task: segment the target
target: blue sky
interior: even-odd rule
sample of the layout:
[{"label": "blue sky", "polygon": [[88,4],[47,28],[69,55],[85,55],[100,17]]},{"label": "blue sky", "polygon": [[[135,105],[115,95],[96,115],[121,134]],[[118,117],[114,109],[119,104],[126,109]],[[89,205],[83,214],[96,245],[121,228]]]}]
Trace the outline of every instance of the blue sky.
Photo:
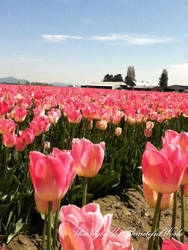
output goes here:
[{"label": "blue sky", "polygon": [[188,0],[136,0],[0,0],[0,7],[1,15],[0,28],[1,32],[0,39],[0,53],[1,57],[0,66],[0,77],[14,76],[27,79],[31,81],[53,82],[58,81],[78,83],[86,82],[99,81],[103,79],[104,75],[108,73],[115,74],[121,73],[123,77],[125,77],[128,65],[133,65],[135,69],[137,81],[143,80],[153,84],[158,83],[158,79],[163,69],[166,68],[169,74],[169,84],[188,84]]}]

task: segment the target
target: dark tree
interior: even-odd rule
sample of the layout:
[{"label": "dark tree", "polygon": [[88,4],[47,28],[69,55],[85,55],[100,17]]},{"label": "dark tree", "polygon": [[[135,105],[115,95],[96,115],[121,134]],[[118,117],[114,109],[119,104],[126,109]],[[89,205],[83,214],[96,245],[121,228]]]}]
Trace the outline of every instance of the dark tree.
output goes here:
[{"label": "dark tree", "polygon": [[113,81],[114,78],[112,74],[110,74],[112,75],[109,74],[105,75],[105,76],[103,80],[103,82],[109,82]]},{"label": "dark tree", "polygon": [[159,86],[163,89],[164,89],[168,87],[168,73],[166,69],[163,69],[163,71],[160,78],[159,79]]},{"label": "dark tree", "polygon": [[135,86],[134,81],[136,81],[135,76],[135,70],[133,66],[129,66],[127,69],[127,76],[125,78],[125,83],[130,86],[134,86],[134,84]]},{"label": "dark tree", "polygon": [[114,76],[113,81],[116,82],[123,82],[123,79],[121,74],[118,74]]}]

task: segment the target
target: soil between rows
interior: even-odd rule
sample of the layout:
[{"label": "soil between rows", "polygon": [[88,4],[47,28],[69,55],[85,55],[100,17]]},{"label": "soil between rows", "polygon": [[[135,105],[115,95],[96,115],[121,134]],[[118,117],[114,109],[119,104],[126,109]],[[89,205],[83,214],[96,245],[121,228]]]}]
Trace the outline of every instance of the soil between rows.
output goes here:
[{"label": "soil between rows", "polygon": [[[120,195],[109,195],[103,198],[100,198],[94,201],[100,205],[101,211],[103,215],[109,213],[113,213],[113,218],[112,225],[115,229],[117,227],[122,230],[131,231],[132,235],[131,239],[134,249],[135,250],[146,250],[148,242],[147,232],[150,232],[154,210],[147,205],[144,197],[141,192],[131,189],[122,191],[124,192]],[[19,234],[9,243],[7,249],[10,250],[35,250],[40,249],[41,243],[41,239],[38,235],[26,236]],[[170,237],[172,214],[172,209],[167,209],[169,210],[162,211],[161,218],[160,226],[162,233],[162,238],[168,238]],[[180,228],[181,210],[180,201],[178,198],[178,207],[176,225],[176,233],[179,241]],[[188,216],[186,216],[185,221],[185,242],[188,242]],[[185,201],[185,215],[188,207],[188,197]]]}]

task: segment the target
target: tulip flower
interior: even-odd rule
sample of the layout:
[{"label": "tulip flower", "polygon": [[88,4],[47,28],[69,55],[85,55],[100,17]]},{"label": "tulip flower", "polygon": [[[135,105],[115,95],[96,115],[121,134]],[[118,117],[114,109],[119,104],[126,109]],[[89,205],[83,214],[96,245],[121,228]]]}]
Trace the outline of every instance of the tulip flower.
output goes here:
[{"label": "tulip flower", "polygon": [[16,142],[16,135],[14,134],[4,134],[3,137],[3,143],[7,148],[11,148],[15,146]]},{"label": "tulip flower", "polygon": [[[143,187],[144,195],[148,205],[153,208],[157,207],[156,206],[157,201],[158,193],[150,188],[144,180],[144,176],[143,178]],[[160,207],[161,210],[165,210],[169,208],[171,206],[173,198],[173,193],[171,194],[163,194],[161,202]]]},{"label": "tulip flower", "polygon": [[120,136],[122,132],[122,128],[118,127],[115,129],[115,134],[116,136]]},{"label": "tulip flower", "polygon": [[151,137],[152,135],[152,129],[145,129],[144,131],[144,135],[147,137]]},{"label": "tulip flower", "polygon": [[28,113],[28,112],[25,107],[21,107],[15,106],[13,112],[13,116],[16,122],[23,122],[25,119]]},{"label": "tulip flower", "polygon": [[23,137],[16,137],[16,141],[15,146],[17,151],[19,152],[23,152],[27,146],[27,143],[26,145],[25,141]]},{"label": "tulip flower", "polygon": [[[48,202],[46,201],[44,201],[37,196],[35,192],[35,202],[37,209],[38,210],[40,214],[48,215]],[[52,208],[52,213],[55,213],[58,208],[59,203],[58,199],[57,201],[53,201]]]},{"label": "tulip flower", "polygon": [[99,120],[101,121],[97,121],[96,124],[96,128],[104,131],[105,130],[106,130],[108,123],[106,120]]},{"label": "tulip flower", "polygon": [[101,167],[103,162],[104,156],[105,143],[103,141],[99,144],[94,144],[88,140],[86,139],[73,139],[72,144],[72,149],[71,154],[74,160],[74,166],[76,173],[80,176],[90,178],[95,176],[98,172]]},{"label": "tulip flower", "polygon": [[121,232],[115,234],[110,230],[112,218],[112,214],[108,214],[103,217],[100,211],[99,204],[91,203],[81,208],[81,209],[73,205],[63,206],[60,211],[60,217],[61,223],[59,229],[59,233],[62,249],[67,250],[118,250],[122,249],[127,250],[131,250],[130,232]]},{"label": "tulip flower", "polygon": [[162,245],[162,250],[187,250],[188,248],[188,243],[183,244],[180,242],[172,238],[171,240],[167,239],[164,239]]},{"label": "tulip flower", "polygon": [[160,193],[172,193],[176,191],[180,185],[188,159],[188,156],[183,154],[182,149],[178,146],[174,146],[170,144],[165,144],[159,152],[151,143],[147,142],[146,149],[143,154],[142,161],[142,168],[144,176],[146,182],[150,187],[152,189]]},{"label": "tulip flower", "polygon": [[54,150],[51,155],[46,156],[39,152],[34,151],[29,153],[30,161],[30,174],[35,191],[37,196],[41,199],[48,202],[50,201],[54,201],[62,199],[66,193],[72,180],[75,176],[75,172],[73,168],[73,160],[69,152],[58,152]]}]

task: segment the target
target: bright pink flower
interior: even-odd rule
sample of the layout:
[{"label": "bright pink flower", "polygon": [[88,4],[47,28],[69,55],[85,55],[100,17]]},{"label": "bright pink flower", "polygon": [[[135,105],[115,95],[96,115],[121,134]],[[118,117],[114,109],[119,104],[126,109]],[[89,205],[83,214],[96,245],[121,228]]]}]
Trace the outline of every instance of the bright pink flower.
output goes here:
[{"label": "bright pink flower", "polygon": [[82,116],[79,110],[78,112],[76,109],[73,109],[72,111],[67,114],[68,121],[71,123],[75,124],[79,124],[81,122]]},{"label": "bright pink flower", "polygon": [[144,131],[144,135],[147,137],[151,137],[152,135],[152,129],[145,129]]},{"label": "bright pink flower", "polygon": [[184,243],[184,244],[172,238],[171,240],[167,239],[164,239],[162,245],[162,250],[187,250],[188,248],[188,243]]},{"label": "bright pink flower", "polygon": [[[143,187],[144,195],[148,205],[153,208],[157,207],[156,206],[158,195],[158,193],[150,188],[144,180],[144,176],[143,178]],[[162,210],[168,209],[171,206],[173,198],[173,194],[163,194],[160,208]]]},{"label": "bright pink flower", "polygon": [[56,124],[61,116],[61,111],[58,109],[53,109],[49,111],[48,114],[47,113],[50,123],[55,124]]},{"label": "bright pink flower", "polygon": [[[37,207],[37,211],[38,210],[40,214],[48,215],[48,201],[44,201],[37,196],[35,192],[35,202]],[[59,201],[53,201],[52,208],[52,213],[55,213],[58,207]]]},{"label": "bright pink flower", "polygon": [[[165,137],[163,139],[163,144],[164,146],[166,142],[169,143],[170,143],[175,146],[179,145],[181,148],[184,154],[188,154],[188,133],[183,132],[179,134],[175,131],[171,130],[169,130],[165,132]],[[181,185],[188,185],[188,161],[184,163],[186,164],[186,168],[184,174],[181,181]]]},{"label": "bright pink flower", "polygon": [[108,214],[103,217],[100,211],[99,204],[92,203],[80,208],[73,205],[64,206],[61,208],[60,215],[61,225],[60,223],[59,231],[60,239],[63,250],[124,250],[131,250],[130,236],[130,232],[121,232],[115,234],[110,230],[112,218],[112,214]]},{"label": "bright pink flower", "polygon": [[28,115],[28,111],[25,107],[21,107],[15,106],[13,111],[13,115],[16,122],[23,122],[25,120],[27,113]]},{"label": "bright pink flower", "polygon": [[27,146],[27,144],[25,142],[24,138],[20,137],[16,137],[16,141],[15,146],[17,151],[19,152],[23,152]]},{"label": "bright pink flower", "polygon": [[63,152],[59,150],[53,149],[52,154],[46,156],[39,152],[34,151],[29,153],[30,161],[30,174],[36,194],[39,198],[45,201],[53,201],[62,199],[68,190],[69,186],[71,182],[75,176],[75,172],[73,168],[73,160],[69,152]]},{"label": "bright pink flower", "polygon": [[7,148],[11,148],[15,146],[16,142],[16,137],[18,137],[14,134],[4,134],[3,137],[3,143]]},{"label": "bright pink flower", "polygon": [[105,143],[103,141],[99,144],[94,144],[88,140],[86,139],[73,139],[72,145],[72,149],[71,154],[74,160],[74,167],[77,174],[84,177],[94,177],[98,172],[101,167],[103,162],[104,156]]},{"label": "bright pink flower", "polygon": [[15,123],[13,120],[9,119],[2,118],[1,120],[0,118],[0,134],[5,134],[14,133],[17,125]]},{"label": "bright pink flower", "polygon": [[34,141],[35,137],[33,129],[29,128],[28,128],[23,131],[19,131],[19,133],[26,145],[28,145],[32,143]]},{"label": "bright pink flower", "polygon": [[11,107],[8,102],[4,101],[5,100],[0,100],[0,117],[5,115],[11,108]]},{"label": "bright pink flower", "polygon": [[146,149],[143,154],[142,161],[142,169],[146,183],[148,184],[150,188],[160,193],[172,193],[176,191],[180,185],[186,165],[187,159],[188,161],[188,156],[184,155],[180,147],[178,146],[174,146],[170,144],[165,144],[159,152],[151,143],[147,142]]}]

